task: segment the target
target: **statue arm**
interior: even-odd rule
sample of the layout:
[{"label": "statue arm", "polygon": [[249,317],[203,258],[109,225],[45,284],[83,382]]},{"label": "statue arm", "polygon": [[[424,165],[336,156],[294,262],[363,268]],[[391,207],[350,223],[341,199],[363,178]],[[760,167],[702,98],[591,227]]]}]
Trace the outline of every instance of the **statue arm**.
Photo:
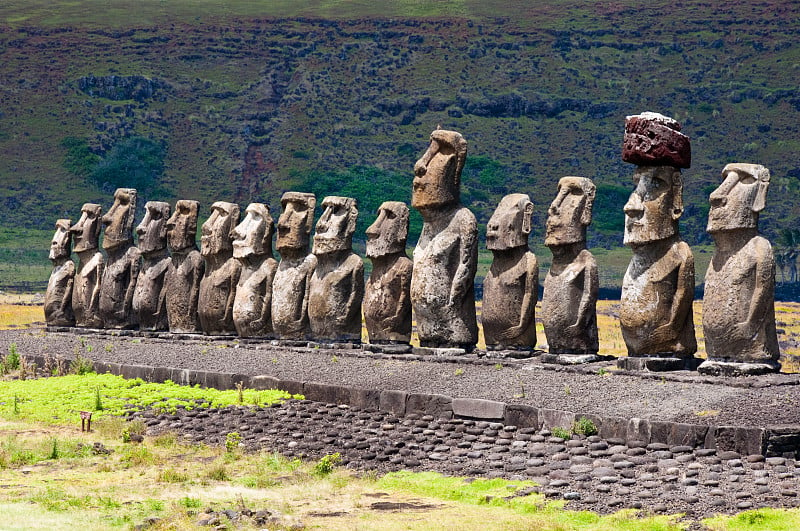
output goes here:
[{"label": "statue arm", "polygon": [[237,260],[232,266],[230,281],[231,288],[228,291],[226,302],[224,318],[224,322],[231,322],[236,291],[236,287],[238,284],[239,278],[241,275],[241,265]]},{"label": "statue arm", "polygon": [[467,293],[476,273],[478,252],[477,243],[477,227],[474,219],[461,221],[459,229],[460,234],[459,251],[459,262],[454,277],[450,295],[450,305],[454,307],[459,307]]},{"label": "statue arm", "polygon": [[406,308],[408,305],[409,293],[412,271],[410,265],[408,268],[403,270],[399,275],[399,279],[400,291],[394,313],[391,317],[386,318],[384,322],[386,325],[400,321]]},{"label": "statue arm", "polygon": [[67,279],[60,304],[60,311],[65,312],[72,304],[72,298],[74,283],[75,267],[71,260],[67,266],[66,277]]},{"label": "statue arm", "polygon": [[104,270],[104,262],[99,262],[95,268],[93,273],[94,277],[94,283],[89,304],[89,311],[96,314],[99,310],[99,302],[102,278]]},{"label": "statue arm", "polygon": [[353,255],[354,266],[351,272],[351,288],[347,303],[347,315],[343,316],[348,323],[357,318],[356,315],[357,313],[360,322],[361,305],[364,297],[364,269],[363,262],[359,256]]},{"label": "statue arm", "polygon": [[501,340],[510,340],[519,337],[526,329],[534,319],[535,313],[535,308],[538,298],[538,288],[539,272],[538,259],[531,253],[527,253],[531,256],[526,256],[525,261],[525,289],[518,324],[504,330],[497,334],[497,338]]},{"label": "statue arm", "polygon": [[770,295],[774,293],[774,280],[775,274],[773,252],[768,242],[759,242],[755,250],[755,283],[747,315],[747,320],[737,325],[742,331],[741,337],[754,338],[762,327],[764,320],[768,314],[769,304],[772,299]]},{"label": "statue arm", "polygon": [[191,276],[191,287],[190,308],[189,315],[193,316],[197,320],[198,310],[200,285],[205,272],[205,262],[198,253],[196,256],[196,261],[192,265]]},{"label": "statue arm", "polygon": [[125,303],[122,309],[118,312],[123,319],[132,308],[132,303],[139,274],[140,268],[140,256],[137,251],[134,255],[130,263],[130,280],[126,289],[125,298]]},{"label": "statue arm", "polygon": [[591,313],[594,307],[593,303],[597,300],[599,289],[599,279],[597,266],[593,259],[585,263],[583,273],[583,287],[581,299],[579,305],[577,320],[574,326],[579,330],[584,330],[588,325],[591,319]]},{"label": "statue arm", "polygon": [[263,281],[264,283],[264,296],[263,296],[261,312],[259,318],[253,322],[253,327],[256,329],[262,329],[267,324],[271,323],[272,288],[272,284],[275,276],[275,267],[272,267],[269,272],[265,276]]},{"label": "statue arm", "polygon": [[694,262],[690,250],[689,252],[680,257],[681,262],[677,267],[677,275],[676,290],[670,310],[669,321],[654,330],[652,339],[654,343],[672,341],[679,337],[687,312],[692,312],[692,305],[694,297]]}]

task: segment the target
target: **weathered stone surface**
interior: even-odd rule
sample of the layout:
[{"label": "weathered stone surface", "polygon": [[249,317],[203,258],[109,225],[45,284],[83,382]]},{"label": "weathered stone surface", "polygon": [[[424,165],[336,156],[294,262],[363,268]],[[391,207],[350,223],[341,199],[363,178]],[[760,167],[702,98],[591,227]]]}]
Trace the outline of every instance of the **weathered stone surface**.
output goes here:
[{"label": "weathered stone surface", "polygon": [[425,394],[411,393],[407,395],[406,406],[406,414],[416,413],[422,415],[431,415],[438,418],[451,418],[453,415],[452,398],[448,396],[437,394]]},{"label": "weathered stone surface", "polygon": [[461,134],[451,131],[437,130],[431,133],[431,142],[427,151],[415,164],[411,205],[419,211],[423,219],[423,229],[413,255],[414,266],[411,288],[411,301],[417,322],[421,347],[460,347],[471,351],[477,342],[478,334],[474,296],[474,278],[477,267],[477,224],[474,214],[460,204],[460,183],[461,171],[466,160],[467,144]]},{"label": "weathered stone surface", "polygon": [[454,398],[452,404],[453,412],[455,416],[482,419],[503,419],[505,411],[505,403],[491,400],[462,398]]},{"label": "weathered stone surface", "polygon": [[758,234],[758,215],[764,207],[770,176],[769,170],[761,165],[737,163],[727,165],[722,172],[724,181],[710,196],[711,205],[707,229],[715,241],[715,251],[705,277],[703,324],[708,360],[699,367],[700,373],[733,375],[744,374],[756,374],[779,370],[779,349],[775,323],[774,302],[775,262],[770,242]]},{"label": "weathered stone surface", "polygon": [[538,279],[539,269],[536,257],[529,249],[528,239],[531,229],[531,219],[533,204],[526,194],[510,194],[503,198],[487,225],[486,246],[493,254],[493,260],[484,282],[484,292],[482,312],[482,321],[487,348],[500,349],[511,347],[534,348],[536,344],[535,307],[538,297]]},{"label": "weathered stone surface", "polygon": [[626,218],[624,243],[632,248],[633,256],[623,280],[620,316],[621,330],[630,356],[641,356],[679,358],[691,358],[697,349],[693,323],[692,304],[694,292],[694,264],[692,252],[688,245],[679,238],[677,221],[682,214],[682,183],[679,169],[667,166],[640,167],[635,171],[636,188],[624,208]]},{"label": "weathered stone surface", "polygon": [[170,204],[163,202],[156,202],[150,201],[145,204],[145,217],[136,229],[138,236],[138,250],[142,257],[142,265],[133,295],[132,307],[137,316],[140,329],[154,331],[169,329],[166,306],[166,279],[171,261],[167,249],[167,222],[170,216]]},{"label": "weathered stone surface", "polygon": [[507,404],[505,409],[504,418],[504,424],[516,426],[519,428],[534,428],[538,429],[540,425],[538,409],[532,406],[517,404]]},{"label": "weathered stone surface", "polygon": [[70,258],[71,246],[70,219],[58,219],[55,224],[56,231],[51,242],[49,257],[53,265],[53,269],[49,278],[48,285],[45,296],[44,309],[45,319],[48,326],[56,326],[67,327],[75,325],[75,318],[72,308],[72,296],[75,273],[75,265]]},{"label": "weathered stone surface", "polygon": [[232,335],[237,332],[233,320],[233,303],[236,287],[241,271],[241,263],[233,257],[232,236],[233,230],[239,222],[239,206],[228,202],[215,202],[212,206],[212,213],[201,229],[201,253],[206,263],[204,275],[200,283],[198,306],[198,313],[203,333],[207,335]]},{"label": "weathered stone surface", "polygon": [[317,224],[313,252],[317,259],[317,265],[311,277],[309,293],[308,315],[313,338],[319,340],[361,342],[361,306],[364,294],[364,267],[362,259],[352,251],[352,237],[355,230],[358,214],[356,199],[336,196],[327,196],[322,203],[324,211]]},{"label": "weathered stone surface", "polygon": [[378,210],[378,218],[367,230],[366,256],[372,261],[372,271],[366,284],[363,305],[363,312],[370,343],[400,342],[405,344],[410,341],[412,325],[412,313],[410,292],[413,264],[405,252],[409,222],[409,209],[404,203],[391,201],[382,203]]},{"label": "weathered stone surface", "polygon": [[105,259],[98,249],[99,237],[101,226],[101,209],[100,205],[88,203],[82,206],[80,220],[69,229],[73,239],[73,250],[78,256],[78,264],[73,285],[72,304],[77,327],[102,328],[102,319],[99,312],[100,285],[105,265]]},{"label": "weathered stone surface", "polygon": [[404,391],[394,390],[385,390],[380,392],[379,405],[380,410],[393,413],[394,414],[400,416],[404,415],[406,410],[406,404],[408,393]]},{"label": "weathered stone surface", "polygon": [[99,307],[104,328],[117,329],[130,329],[138,326],[138,317],[131,306],[141,264],[140,252],[133,244],[133,231],[136,206],[137,190],[129,188],[120,188],[115,191],[112,208],[102,217],[102,222],[105,227],[103,243],[107,258],[101,282]]},{"label": "weathered stone surface", "polygon": [[[586,248],[586,228],[591,222],[596,187],[590,179],[579,177],[565,177],[559,180],[557,195],[548,209],[545,243],[553,253],[552,265],[545,279],[542,303],[542,319],[550,353],[567,355],[586,354],[596,354],[599,348],[596,312],[596,304],[599,287],[599,275],[596,260]],[[588,362],[594,359],[590,357],[582,359]]]},{"label": "weathered stone surface", "polygon": [[174,212],[167,223],[167,241],[171,256],[164,288],[169,329],[172,333],[197,333],[201,331],[199,317],[197,309],[200,283],[205,271],[205,263],[196,245],[196,237],[199,202],[191,200],[178,200]]},{"label": "weathered stone surface", "polygon": [[273,332],[271,313],[273,280],[278,264],[272,255],[272,238],[274,231],[274,223],[267,205],[259,203],[251,203],[246,209],[245,219],[233,230],[233,257],[241,262],[241,273],[237,284],[233,307],[233,322],[240,337],[256,337],[271,336]]},{"label": "weathered stone surface", "polygon": [[657,113],[646,112],[639,115],[626,117],[625,135],[623,140],[622,155],[623,161],[639,165],[651,165],[655,166],[666,165],[681,168],[689,168],[691,163],[691,147],[689,137],[680,132],[681,126],[677,121]]},{"label": "weathered stone surface", "polygon": [[317,259],[313,254],[309,254],[309,241],[314,222],[315,195],[308,193],[286,192],[281,199],[282,211],[277,224],[277,233],[276,248],[281,257],[273,282],[272,301],[272,321],[275,334],[280,338],[286,340],[305,340],[310,334],[308,315],[308,305],[311,277],[317,264]]}]

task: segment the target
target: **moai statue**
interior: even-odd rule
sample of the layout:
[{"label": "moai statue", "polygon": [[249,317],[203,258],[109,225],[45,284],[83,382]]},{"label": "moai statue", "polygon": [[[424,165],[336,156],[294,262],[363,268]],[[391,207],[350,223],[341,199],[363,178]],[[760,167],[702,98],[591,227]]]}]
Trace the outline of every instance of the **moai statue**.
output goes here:
[{"label": "moai statue", "polygon": [[366,284],[363,305],[363,311],[370,344],[383,344],[394,343],[407,345],[411,339],[412,317],[410,291],[413,263],[406,253],[406,246],[409,223],[409,209],[403,202],[389,201],[381,204],[378,210],[378,218],[367,230],[366,256],[372,261],[372,272]]},{"label": "moai statue", "polygon": [[170,217],[170,205],[165,202],[158,202],[150,201],[145,204],[145,217],[137,227],[136,232],[138,236],[138,248],[142,258],[142,267],[140,271],[133,297],[133,308],[138,318],[140,329],[147,331],[160,331],[168,329],[168,323],[166,305],[166,279],[171,261],[167,249],[167,222]]},{"label": "moai statue", "polygon": [[112,208],[102,217],[102,222],[105,227],[102,246],[108,256],[101,283],[100,296],[100,312],[105,329],[134,329],[138,323],[138,317],[133,310],[132,303],[140,266],[140,253],[133,243],[133,232],[137,193],[136,189],[120,188],[115,191]]},{"label": "moai statue", "polygon": [[71,238],[70,229],[71,221],[67,219],[58,219],[55,224],[56,231],[52,240],[49,254],[49,258],[53,264],[53,269],[49,278],[44,304],[45,319],[48,326],[55,327],[70,327],[75,325],[75,318],[72,307],[72,294],[76,268],[70,257]]},{"label": "moai statue", "polygon": [[211,207],[212,211],[211,215],[201,228],[201,253],[206,263],[204,275],[200,283],[198,306],[198,313],[203,333],[207,335],[236,335],[236,330],[233,320],[233,305],[236,287],[242,268],[241,263],[233,257],[233,248],[232,244],[233,230],[239,222],[239,205],[227,202],[214,202]]},{"label": "moai statue", "polygon": [[714,238],[715,250],[705,278],[703,321],[707,359],[698,369],[703,374],[737,375],[758,374],[780,370],[779,357],[780,353],[776,330],[774,305],[775,263],[770,242],[758,234],[758,214],[764,207],[770,176],[769,170],[761,165],[737,163],[726,165],[722,172],[723,182],[710,196],[710,207],[707,231]]},{"label": "moai statue", "polygon": [[690,146],[688,137],[680,133],[680,126],[675,120],[656,113],[646,113],[627,118],[622,160],[638,164],[634,174],[635,189],[624,207],[625,217],[624,243],[632,248],[633,256],[623,280],[620,315],[621,330],[628,350],[628,357],[618,358],[618,366],[625,369],[674,370],[695,368],[693,355],[697,349],[693,322],[694,262],[690,247],[679,238],[678,221],[683,212],[681,167],[690,167]]},{"label": "moai statue", "polygon": [[477,267],[477,222],[471,211],[460,204],[460,179],[467,152],[467,143],[460,133],[436,129],[430,135],[431,142],[425,154],[415,163],[412,193],[412,206],[419,211],[423,219],[423,228],[413,255],[413,271],[411,289],[411,301],[416,318],[421,347],[445,347],[471,351],[477,342],[478,334],[474,295],[474,279]]},{"label": "moai statue", "polygon": [[586,229],[592,220],[592,211],[596,190],[594,183],[590,179],[579,177],[564,177],[559,181],[557,195],[548,209],[545,242],[553,254],[552,264],[545,279],[541,313],[550,356],[548,360],[563,363],[579,363],[599,360],[597,353],[599,348],[596,309],[599,286],[599,278],[596,260],[586,248]]},{"label": "moai statue", "polygon": [[286,192],[281,198],[282,212],[277,224],[276,248],[281,257],[273,282],[272,301],[272,320],[274,332],[280,340],[301,340],[307,339],[310,333],[308,314],[308,306],[311,277],[317,264],[317,258],[309,252],[310,235],[313,228],[316,199],[312,193]]},{"label": "moai statue", "polygon": [[316,226],[312,251],[317,259],[317,265],[311,277],[309,293],[308,313],[312,336],[315,340],[361,343],[361,309],[364,293],[364,267],[362,259],[352,251],[352,237],[355,231],[358,214],[356,199],[336,196],[324,197],[322,204],[324,211]]},{"label": "moai statue", "polygon": [[167,243],[171,255],[165,285],[167,315],[170,333],[197,333],[201,332],[198,310],[200,283],[205,271],[205,262],[196,245],[196,238],[199,203],[193,200],[178,200],[175,206],[175,210],[167,222]]},{"label": "moai statue", "polygon": [[528,238],[531,231],[531,218],[534,206],[527,194],[511,194],[503,197],[488,223],[486,234],[486,247],[493,253],[493,260],[484,282],[482,321],[487,350],[531,352],[536,346],[535,306],[538,298],[539,268],[537,258],[529,249]]},{"label": "moai statue", "polygon": [[274,223],[267,205],[259,203],[251,203],[246,209],[245,219],[233,230],[233,256],[242,263],[241,273],[236,289],[233,308],[233,319],[239,337],[264,337],[272,335],[273,330],[271,317],[272,285],[278,263],[272,256],[272,239],[274,231]]},{"label": "moai statue", "polygon": [[78,264],[73,285],[72,300],[72,306],[77,327],[94,328],[102,328],[103,322],[99,312],[100,288],[105,262],[104,258],[98,247],[101,224],[101,205],[87,203],[82,206],[80,220],[68,230],[72,233],[73,245],[73,251],[78,255]]}]

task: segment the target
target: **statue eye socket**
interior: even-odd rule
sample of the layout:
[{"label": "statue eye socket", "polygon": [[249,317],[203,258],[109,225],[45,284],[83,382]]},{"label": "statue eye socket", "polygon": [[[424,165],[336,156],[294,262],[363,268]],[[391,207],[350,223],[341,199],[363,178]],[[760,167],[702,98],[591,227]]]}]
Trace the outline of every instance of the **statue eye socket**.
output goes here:
[{"label": "statue eye socket", "polygon": [[394,219],[396,216],[394,212],[388,210],[386,211],[385,212],[386,218],[390,219]]},{"label": "statue eye socket", "polygon": [[739,182],[743,183],[744,184],[754,184],[756,181],[754,177],[753,176],[744,174],[744,175],[740,174],[739,178]]},{"label": "statue eye socket", "polygon": [[572,188],[570,191],[571,196],[572,195],[581,196],[583,195],[583,190],[579,188]]}]

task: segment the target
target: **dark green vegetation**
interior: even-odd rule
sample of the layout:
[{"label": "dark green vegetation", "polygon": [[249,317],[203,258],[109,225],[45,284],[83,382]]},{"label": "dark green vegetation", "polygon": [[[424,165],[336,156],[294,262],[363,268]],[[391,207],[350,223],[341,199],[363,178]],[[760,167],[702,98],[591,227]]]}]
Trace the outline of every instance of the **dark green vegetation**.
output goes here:
[{"label": "dark green vegetation", "polygon": [[42,249],[30,263],[44,264],[48,237],[56,217],[77,217],[82,202],[111,203],[111,189],[120,185],[140,187],[140,200],[190,198],[201,200],[205,216],[212,201],[265,201],[277,212],[281,193],[292,188],[359,197],[363,229],[373,220],[375,207],[384,200],[409,201],[413,163],[426,148],[428,133],[438,125],[463,132],[470,145],[462,197],[484,224],[504,193],[529,192],[536,206],[532,242],[541,243],[546,210],[561,175],[580,175],[594,178],[599,187],[590,244],[612,248],[621,244],[622,205],[628,196],[633,167],[620,161],[624,116],[650,109],[678,118],[693,143],[693,167],[685,171],[683,234],[692,245],[710,241],[704,231],[709,192],[718,184],[721,167],[732,161],[764,163],[772,172],[772,185],[761,229],[774,241],[800,218],[799,188],[800,44],[800,3],[748,1],[719,7],[711,3],[635,2],[631,0],[595,6],[574,2],[352,2],[319,1],[310,9],[291,2],[171,2],[143,1],[132,13],[98,0],[51,2],[37,0],[0,5],[0,235],[15,227],[42,230],[36,245],[16,249]]}]

